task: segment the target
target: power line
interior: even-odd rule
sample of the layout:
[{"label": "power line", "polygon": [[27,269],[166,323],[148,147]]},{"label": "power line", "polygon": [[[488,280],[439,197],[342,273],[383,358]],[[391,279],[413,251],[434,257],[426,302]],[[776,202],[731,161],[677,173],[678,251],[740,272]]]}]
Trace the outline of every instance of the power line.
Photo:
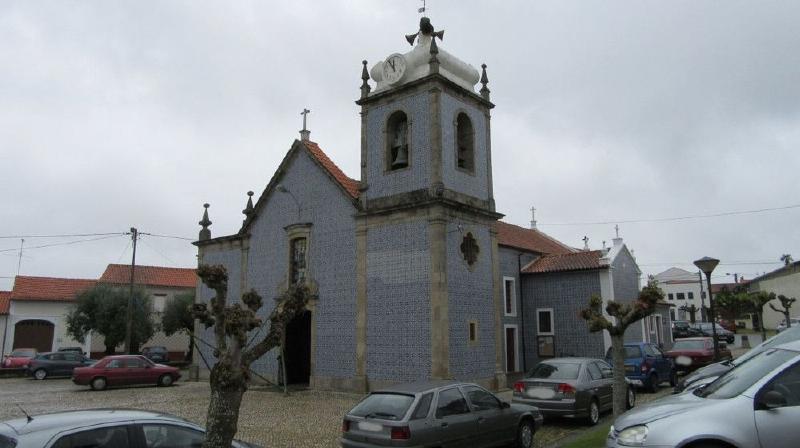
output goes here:
[{"label": "power line", "polygon": [[[141,241],[144,245],[153,250],[163,258],[173,265],[173,266],[177,266],[177,263],[165,255],[163,253],[153,246],[147,243],[145,239],[141,238],[140,239],[140,243]],[[145,235],[143,233],[139,235]]]},{"label": "power line", "polygon": [[[96,241],[108,239],[123,236],[121,233],[117,233],[110,236],[106,236],[95,238],[79,240],[72,241],[59,243],[55,243],[36,246],[31,246],[24,248],[27,250],[44,248],[77,244],[80,243]],[[0,253],[7,252],[18,251],[19,249],[14,248],[12,249],[0,249]]]},{"label": "power line", "polygon": [[786,206],[739,211],[733,211],[710,214],[698,215],[691,215],[675,217],[631,219],[613,220],[608,221],[586,222],[547,223],[540,223],[540,225],[559,226],[597,225],[623,224],[636,223],[646,223],[667,222],[687,220],[712,218],[717,217],[741,215],[762,213],[767,212],[800,208],[800,204]]},{"label": "power line", "polygon": [[6,235],[0,236],[0,239],[10,239],[33,238],[61,238],[80,237],[99,236],[120,235],[124,234],[121,232],[110,232],[106,233],[93,233],[71,234],[65,234],[43,235]]},{"label": "power line", "polygon": [[189,238],[171,235],[162,235],[158,234],[146,233],[143,232],[139,234],[141,235],[145,235],[162,238],[180,239],[181,240],[192,241],[196,240],[193,238]]}]

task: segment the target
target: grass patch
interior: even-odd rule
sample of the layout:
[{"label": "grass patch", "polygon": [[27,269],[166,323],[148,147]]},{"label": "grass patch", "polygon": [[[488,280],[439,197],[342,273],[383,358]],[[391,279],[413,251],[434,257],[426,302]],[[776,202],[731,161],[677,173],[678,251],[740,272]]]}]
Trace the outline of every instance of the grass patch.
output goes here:
[{"label": "grass patch", "polygon": [[561,446],[561,448],[591,448],[604,447],[611,424],[599,425],[597,428],[585,433],[579,437],[566,444]]}]

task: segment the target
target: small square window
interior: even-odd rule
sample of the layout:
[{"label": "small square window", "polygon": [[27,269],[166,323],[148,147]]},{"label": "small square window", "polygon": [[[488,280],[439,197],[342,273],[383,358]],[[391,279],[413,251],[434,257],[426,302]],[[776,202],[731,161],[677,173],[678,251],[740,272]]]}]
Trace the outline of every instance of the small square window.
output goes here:
[{"label": "small square window", "polygon": [[673,293],[669,293],[668,296],[668,300],[674,300],[674,295]]},{"label": "small square window", "polygon": [[689,300],[693,300],[694,299],[694,295],[693,292],[689,292],[688,291],[687,296]]},{"label": "small square window", "polygon": [[554,335],[553,322],[553,309],[537,309],[537,334],[542,335]]},{"label": "small square window", "polygon": [[683,293],[677,293],[677,300],[685,300],[685,294]]}]

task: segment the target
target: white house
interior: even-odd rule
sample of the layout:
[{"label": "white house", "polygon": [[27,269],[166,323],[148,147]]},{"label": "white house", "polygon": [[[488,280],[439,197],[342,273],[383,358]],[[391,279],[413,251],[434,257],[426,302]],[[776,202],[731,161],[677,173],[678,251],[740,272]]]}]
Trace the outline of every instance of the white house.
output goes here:
[{"label": "white house", "polygon": [[[673,320],[690,320],[690,314],[683,307],[690,308],[693,304],[697,310],[702,310],[708,305],[707,301],[705,281],[699,272],[690,272],[676,267],[672,267],[660,273],[655,276],[659,286],[664,292],[668,303],[676,307],[670,309],[670,314]],[[705,321],[705,311],[698,311],[695,316],[696,321]]]}]

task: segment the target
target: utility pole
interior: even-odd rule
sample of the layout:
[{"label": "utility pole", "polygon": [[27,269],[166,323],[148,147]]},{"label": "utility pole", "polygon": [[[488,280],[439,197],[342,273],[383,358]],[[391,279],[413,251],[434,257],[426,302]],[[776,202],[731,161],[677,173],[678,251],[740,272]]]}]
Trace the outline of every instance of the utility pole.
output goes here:
[{"label": "utility pole", "polygon": [[130,230],[132,238],[133,255],[132,256],[130,282],[130,291],[127,308],[126,328],[125,347],[125,352],[128,354],[132,354],[132,328],[133,324],[134,288],[134,284],[135,262],[138,231],[136,228],[132,227]]},{"label": "utility pole", "polygon": [[700,307],[701,313],[701,320],[702,322],[706,322],[705,298],[705,297],[703,289],[703,281],[702,272],[698,270],[698,275],[700,288],[701,308]]},{"label": "utility pole", "polygon": [[17,272],[17,276],[19,276],[21,267],[21,265],[23,254],[24,239],[21,239],[20,249],[19,254],[18,267]]}]

